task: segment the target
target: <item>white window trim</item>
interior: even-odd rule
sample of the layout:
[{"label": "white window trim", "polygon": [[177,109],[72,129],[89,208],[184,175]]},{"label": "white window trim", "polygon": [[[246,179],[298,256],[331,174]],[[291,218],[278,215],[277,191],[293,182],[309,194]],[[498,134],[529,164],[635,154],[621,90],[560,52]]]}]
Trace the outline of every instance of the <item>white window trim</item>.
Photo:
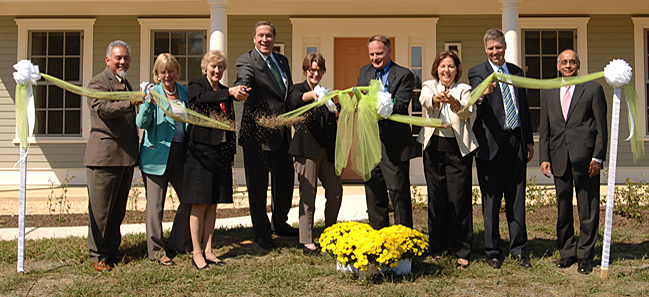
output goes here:
[{"label": "white window trim", "polygon": [[207,32],[206,48],[209,48],[210,42],[210,18],[137,18],[140,25],[140,80],[148,80],[151,75],[152,68],[151,61],[151,30],[206,30]]},{"label": "white window trim", "polygon": [[635,63],[634,68],[636,93],[638,94],[638,99],[642,98],[642,100],[638,100],[638,108],[642,110],[641,127],[641,131],[639,131],[644,137],[644,141],[649,141],[649,137],[646,130],[646,124],[647,108],[646,104],[647,98],[646,92],[645,77],[647,70],[645,65],[647,57],[645,50],[645,29],[649,29],[649,17],[631,17],[634,24],[634,51],[635,55],[634,57]]},{"label": "white window trim", "polygon": [[[29,30],[45,30],[49,31],[64,30],[79,30],[83,31],[83,57],[81,62],[83,65],[83,72],[81,80],[83,88],[87,86],[92,77],[93,66],[94,24],[97,18],[84,18],[80,19],[14,19],[18,27],[17,46],[17,61],[28,58]],[[54,144],[68,144],[87,143],[90,131],[90,116],[88,107],[82,98],[81,107],[81,123],[82,133],[81,137],[63,137],[47,136],[29,137],[27,141],[31,144],[41,144],[45,143]],[[12,142],[17,145],[19,142],[16,136]]]},{"label": "white window trim", "polygon": [[[581,75],[585,75],[589,73],[588,64],[588,50],[587,25],[589,21],[590,17],[550,17],[546,18],[534,17],[521,17],[519,20],[519,30],[528,29],[576,29],[577,33],[577,45],[576,52],[579,54],[581,67],[579,73]],[[521,38],[520,42],[521,44],[520,48],[522,49],[522,43],[525,41]],[[520,57],[524,57],[523,53],[521,53]]]}]

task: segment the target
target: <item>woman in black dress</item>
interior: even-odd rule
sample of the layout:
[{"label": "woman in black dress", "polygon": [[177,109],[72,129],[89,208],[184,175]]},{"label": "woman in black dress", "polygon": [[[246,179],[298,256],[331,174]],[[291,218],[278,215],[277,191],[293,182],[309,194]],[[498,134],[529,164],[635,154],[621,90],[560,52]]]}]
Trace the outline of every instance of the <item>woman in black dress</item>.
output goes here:
[{"label": "woman in black dress", "polygon": [[[184,203],[192,204],[190,219],[190,230],[193,248],[192,264],[199,270],[204,269],[208,264],[225,265],[225,263],[217,258],[211,251],[217,203],[232,203],[232,168],[234,160],[236,136],[234,132],[192,125],[187,130],[189,137],[187,158],[185,166],[184,183],[186,190]],[[207,116],[222,118],[234,122],[235,118],[233,100],[244,101],[248,96],[246,88],[242,86],[228,88],[219,83],[227,66],[227,60],[224,54],[216,49],[206,53],[202,59],[201,66],[204,77],[191,79],[188,85],[189,101],[190,108]]]}]

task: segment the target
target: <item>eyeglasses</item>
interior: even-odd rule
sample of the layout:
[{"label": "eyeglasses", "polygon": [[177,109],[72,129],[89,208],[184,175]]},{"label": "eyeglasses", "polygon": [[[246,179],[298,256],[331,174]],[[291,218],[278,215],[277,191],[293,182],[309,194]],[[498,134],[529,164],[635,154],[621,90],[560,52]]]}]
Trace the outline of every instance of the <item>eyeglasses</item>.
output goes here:
[{"label": "eyeglasses", "polygon": [[565,66],[566,65],[576,66],[578,63],[578,61],[573,59],[569,60],[562,60],[561,59],[560,64]]},{"label": "eyeglasses", "polygon": [[319,74],[323,74],[326,72],[323,70],[319,69],[315,70],[317,69],[307,69],[308,72],[312,74],[321,73]]}]

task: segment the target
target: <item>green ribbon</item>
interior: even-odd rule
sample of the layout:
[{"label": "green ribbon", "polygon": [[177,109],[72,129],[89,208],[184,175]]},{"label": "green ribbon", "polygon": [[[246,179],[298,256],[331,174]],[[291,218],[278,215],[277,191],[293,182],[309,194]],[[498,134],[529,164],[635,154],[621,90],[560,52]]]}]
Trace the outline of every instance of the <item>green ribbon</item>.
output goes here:
[{"label": "green ribbon", "polygon": [[27,84],[17,84],[15,94],[16,125],[17,135],[22,149],[27,149],[28,145],[29,128],[27,108],[27,96],[29,85]]},{"label": "green ribbon", "polygon": [[[177,121],[194,125],[224,130],[235,131],[235,124],[230,121],[219,121],[206,116],[185,107],[170,100],[164,96],[150,89],[150,93],[154,101],[160,106],[160,102],[163,101],[185,112],[186,117],[180,117],[167,110],[161,109],[166,115]],[[43,78],[60,88],[78,95],[102,100],[125,101],[144,101],[145,93],[132,91],[126,92],[110,92],[93,90],[72,84],[50,75],[41,73]]]}]

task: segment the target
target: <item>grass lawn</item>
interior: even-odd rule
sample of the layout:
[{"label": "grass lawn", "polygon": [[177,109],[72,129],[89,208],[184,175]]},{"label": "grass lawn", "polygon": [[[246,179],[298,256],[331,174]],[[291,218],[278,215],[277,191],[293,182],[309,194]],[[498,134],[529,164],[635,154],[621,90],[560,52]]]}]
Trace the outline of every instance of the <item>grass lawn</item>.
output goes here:
[{"label": "grass lawn", "polygon": [[[123,236],[122,251],[137,258],[133,263],[117,265],[112,272],[102,273],[94,271],[88,257],[85,238],[31,240],[26,242],[26,272],[23,276],[16,273],[16,241],[0,241],[0,296],[100,296],[370,296],[636,296],[649,295],[649,230],[646,223],[614,226],[610,272],[607,280],[600,280],[601,236],[598,242],[594,273],[587,275],[578,275],[576,265],[563,271],[554,266],[559,257],[555,244],[556,208],[542,208],[528,214],[527,222],[532,269],[524,269],[507,257],[501,270],[492,269],[485,264],[483,222],[477,205],[474,214],[474,240],[471,264],[465,271],[456,271],[454,257],[447,256],[433,264],[428,258],[415,259],[412,274],[402,277],[387,275],[368,282],[337,273],[333,256],[311,257],[303,255],[297,238],[275,238],[278,249],[268,252],[260,249],[252,241],[252,228],[215,229],[215,253],[229,264],[224,267],[212,267],[204,271],[197,271],[191,264],[191,254],[183,254],[175,257],[176,266],[164,267],[146,258],[145,234]],[[426,232],[426,209],[420,205],[414,205],[415,228]],[[501,216],[502,248],[509,246],[506,224]],[[316,237],[324,230],[320,221],[316,226]]]}]

